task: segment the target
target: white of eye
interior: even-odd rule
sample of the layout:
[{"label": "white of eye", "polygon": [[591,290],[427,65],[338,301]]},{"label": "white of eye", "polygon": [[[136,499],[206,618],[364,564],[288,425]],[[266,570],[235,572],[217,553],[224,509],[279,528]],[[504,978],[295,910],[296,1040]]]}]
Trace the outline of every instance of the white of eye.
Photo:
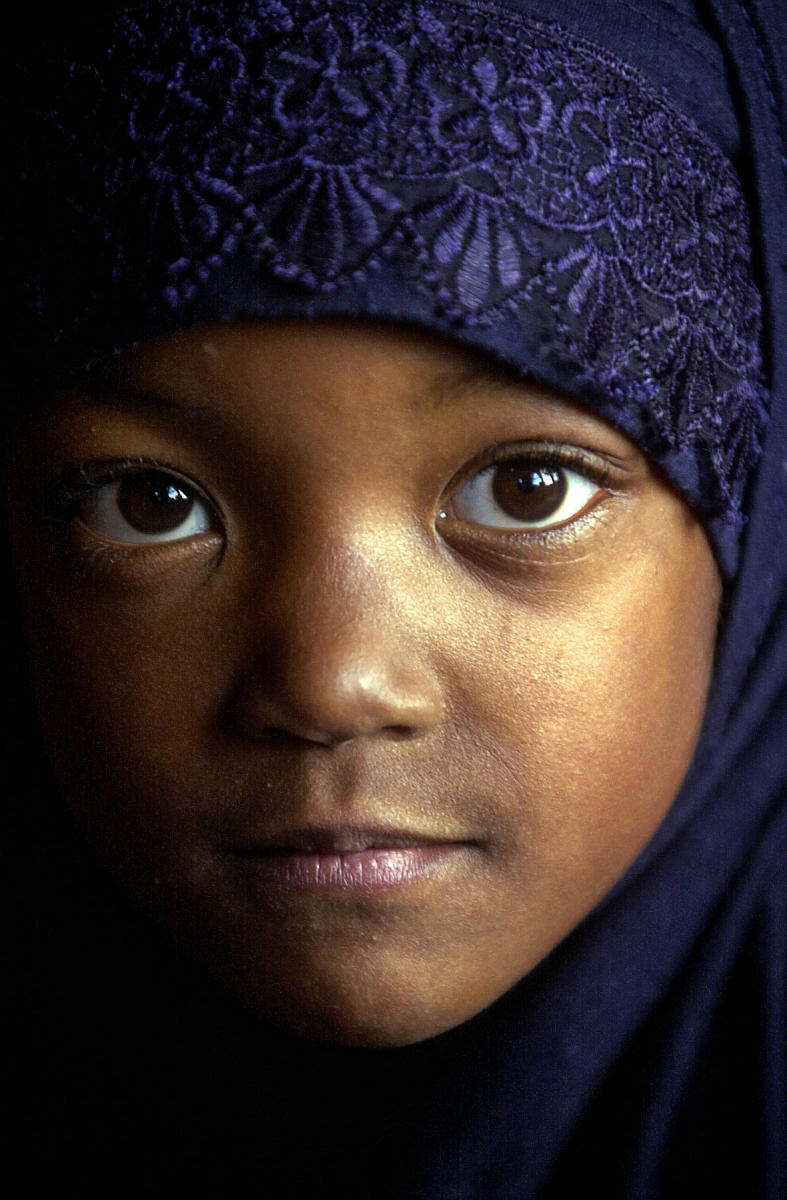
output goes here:
[{"label": "white of eye", "polygon": [[487,467],[461,485],[452,496],[442,515],[487,527],[513,529],[545,529],[568,523],[582,513],[596,494],[602,490],[596,482],[567,467],[546,465],[532,460],[516,459]]},{"label": "white of eye", "polygon": [[97,487],[81,499],[78,511],[82,521],[94,534],[115,542],[135,545],[167,542],[187,539],[208,532],[215,527],[215,520],[207,502],[200,497],[195,488],[177,476],[158,470],[131,472]]}]

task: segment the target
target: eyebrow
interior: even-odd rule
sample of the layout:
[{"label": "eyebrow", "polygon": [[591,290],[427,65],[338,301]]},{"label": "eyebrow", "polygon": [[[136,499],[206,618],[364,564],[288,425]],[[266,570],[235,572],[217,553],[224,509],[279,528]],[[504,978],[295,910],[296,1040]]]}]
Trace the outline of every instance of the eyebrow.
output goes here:
[{"label": "eyebrow", "polygon": [[[215,422],[216,414],[214,408],[191,394],[176,396],[153,390],[103,379],[99,376],[87,378],[73,389],[99,403],[152,417],[160,423],[176,425],[183,422],[184,416],[204,423]],[[433,413],[453,404],[473,399],[481,391],[506,391],[527,386],[528,379],[503,362],[478,362],[461,371],[449,370],[436,376],[413,396],[413,404]]]},{"label": "eyebrow", "polygon": [[480,363],[460,372],[447,372],[436,377],[418,397],[418,402],[432,411],[437,411],[450,404],[475,398],[480,391],[509,391],[513,389],[527,388],[529,380],[507,364],[493,361],[489,363]]},{"label": "eyebrow", "polygon": [[185,420],[204,426],[215,426],[217,415],[213,407],[190,395],[172,396],[162,392],[99,379],[86,380],[73,391],[90,401],[123,411],[141,414],[165,426],[181,426]]},{"label": "eyebrow", "polygon": [[163,410],[173,414],[187,408],[191,411],[192,403],[190,399],[186,402],[181,398],[177,399],[156,391],[112,383],[108,381],[88,379],[83,386],[84,394],[91,398],[118,407],[157,414]]},{"label": "eyebrow", "polygon": [[[412,390],[411,401],[413,409],[432,414],[447,408],[477,400],[483,395],[494,399],[505,395],[523,405],[537,404],[550,406],[561,399],[550,389],[527,377],[510,364],[479,352],[476,357],[469,351],[470,362],[460,367],[448,367]],[[231,428],[219,409],[193,392],[170,393],[103,377],[99,371],[95,376],[88,375],[73,389],[93,401],[124,411],[138,413],[155,421],[160,427],[181,429],[185,423],[198,430],[218,433],[222,425],[231,433]]]}]

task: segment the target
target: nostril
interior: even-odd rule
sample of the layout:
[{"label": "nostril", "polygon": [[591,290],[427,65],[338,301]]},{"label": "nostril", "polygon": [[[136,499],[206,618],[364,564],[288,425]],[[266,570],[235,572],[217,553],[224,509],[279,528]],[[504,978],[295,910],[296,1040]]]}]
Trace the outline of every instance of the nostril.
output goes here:
[{"label": "nostril", "polygon": [[308,731],[304,730],[301,736],[305,736],[307,740],[323,743],[332,747],[353,741],[360,737],[375,735],[393,741],[413,740],[420,736],[423,731],[422,725],[408,724],[382,724],[376,721],[359,722],[352,728],[332,733],[322,730],[312,729]]},{"label": "nostril", "polygon": [[402,724],[388,725],[382,732],[388,735],[391,740],[404,740],[411,739],[418,735],[418,730],[410,725]]},{"label": "nostril", "polygon": [[250,740],[268,742],[287,738],[332,748],[359,738],[377,737],[397,743],[417,739],[440,721],[443,707],[439,690],[434,681],[410,679],[405,686],[392,686],[390,681],[379,679],[375,688],[370,687],[368,674],[362,686],[348,687],[346,673],[341,679],[328,677],[324,671],[308,683],[299,675],[297,681],[290,675],[264,671],[248,676],[228,707],[234,727]]},{"label": "nostril", "polygon": [[441,680],[427,654],[413,654],[391,630],[355,620],[308,622],[291,614],[289,625],[282,620],[274,640],[270,627],[266,632],[267,646],[246,665],[230,704],[236,728],[253,741],[270,740],[277,730],[314,745],[335,746],[360,738],[377,737],[394,742],[417,739],[442,720],[444,706]]}]

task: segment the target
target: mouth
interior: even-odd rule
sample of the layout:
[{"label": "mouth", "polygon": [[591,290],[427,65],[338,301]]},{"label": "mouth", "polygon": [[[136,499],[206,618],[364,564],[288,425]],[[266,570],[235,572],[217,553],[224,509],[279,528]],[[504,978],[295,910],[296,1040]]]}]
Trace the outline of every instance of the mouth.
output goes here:
[{"label": "mouth", "polygon": [[301,892],[336,892],[369,894],[408,886],[444,873],[478,845],[472,841],[438,837],[404,830],[344,828],[305,828],[287,831],[243,847],[231,848],[230,855],[252,875],[256,885],[266,890]]}]

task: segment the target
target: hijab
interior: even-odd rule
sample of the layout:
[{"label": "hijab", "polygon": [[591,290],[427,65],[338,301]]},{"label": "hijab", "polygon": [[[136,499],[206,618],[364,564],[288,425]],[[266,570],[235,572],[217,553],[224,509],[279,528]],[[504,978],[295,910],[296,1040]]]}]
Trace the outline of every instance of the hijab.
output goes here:
[{"label": "hijab", "polygon": [[[96,171],[97,148],[110,144],[112,57],[95,70],[107,22],[128,8],[126,49],[156,39],[160,17],[209,27],[216,4],[105,6],[52,38],[95,134],[91,148],[79,145],[37,64],[22,63],[16,124],[31,131],[11,229],[27,229],[24,255],[10,253],[9,372],[16,401],[126,346],[185,324],[258,313],[317,316],[339,313],[415,321],[485,349],[596,408],[640,441],[704,518],[727,584],[714,679],[695,761],[665,822],[628,873],[589,917],[522,982],[474,1020],[429,1042],[401,1049],[365,1051],[314,1045],[259,1025],[136,916],[52,808],[25,884],[17,867],[24,937],[20,1145],[36,1171],[93,1182],[118,1169],[142,1186],[198,1180],[218,1189],[253,1177],[277,1197],[340,1186],[345,1195],[440,1198],[562,1196],[593,1181],[612,1197],[678,1196],[717,1188],[776,1198],[787,1179],[786,996],[787,536],[784,519],[787,446],[785,247],[785,20],[776,0],[590,0],[416,3],[403,7],[323,3],[310,50],[293,23],[309,4],[237,5],[237,28],[259,55],[250,11],[264,8],[269,31],[288,41],[289,65],[264,77],[267,105],[309,106],[308,65],[319,51],[333,63],[331,103],[378,115],[403,63],[385,36],[385,19],[415,22],[438,51],[464,29],[470,43],[515,44],[525,29],[540,62],[587,63],[573,85],[626,88],[678,124],[687,159],[681,166],[657,120],[637,126],[662,168],[685,189],[704,174],[682,216],[687,235],[679,249],[703,283],[716,279],[695,322],[707,345],[725,336],[726,405],[691,407],[703,371],[689,378],[672,433],[663,396],[651,387],[655,358],[618,373],[619,345],[608,345],[594,363],[565,349],[578,327],[556,326],[549,287],[529,295],[526,328],[505,281],[524,262],[542,261],[525,234],[513,250],[489,220],[498,273],[480,301],[457,267],[445,229],[472,251],[470,225],[455,197],[446,200],[430,260],[416,243],[418,287],[401,263],[413,261],[413,242],[396,229],[403,206],[429,191],[424,173],[397,193],[389,177],[341,178],[354,195],[322,193],[323,210],[344,213],[315,257],[308,220],[293,228],[300,256],[287,258],[271,207],[266,227],[255,223],[255,195],[231,195],[218,172],[177,193],[174,226],[137,223],[134,236],[150,239],[142,260],[105,220],[104,200],[118,196],[117,176]],[[203,45],[203,92],[172,77],[164,90],[152,60],[126,130],[156,166],[156,136],[166,143],[167,103],[189,107],[198,128],[234,130],[240,154],[250,139],[238,125],[244,81],[228,37]],[[482,65],[471,81],[500,162],[510,157],[517,128],[493,95],[502,80]],[[357,87],[342,91],[340,29],[363,9],[378,33]],[[315,192],[268,154],[262,195],[286,191],[301,215],[315,210]],[[70,174],[103,214],[82,224],[76,202],[52,233],[52,198]],[[703,197],[719,218],[714,237],[701,246],[690,214]],[[432,118],[459,79],[431,75]],[[93,250],[101,243],[112,287],[101,292]],[[563,254],[586,264],[591,247],[569,239]],[[739,177],[749,222],[731,192],[731,164]],[[631,258],[652,273],[655,262],[633,245]],[[165,262],[167,294],[147,265]],[[158,197],[166,197],[167,162],[161,153]],[[679,239],[673,235],[665,257],[677,269]],[[662,322],[674,329],[687,312],[677,307]],[[382,228],[394,250],[377,254]],[[476,137],[469,117],[456,136]],[[596,287],[577,269],[574,286]],[[734,283],[719,290],[721,266]],[[750,270],[762,296],[761,320]]]}]

